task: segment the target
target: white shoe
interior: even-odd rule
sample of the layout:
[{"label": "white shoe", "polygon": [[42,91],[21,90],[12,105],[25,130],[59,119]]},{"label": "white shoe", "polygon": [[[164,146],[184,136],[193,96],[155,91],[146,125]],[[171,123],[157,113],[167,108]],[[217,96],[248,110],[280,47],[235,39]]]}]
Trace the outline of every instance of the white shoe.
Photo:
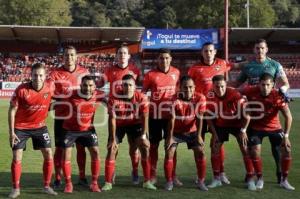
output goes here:
[{"label": "white shoe", "polygon": [[262,188],[263,190],[264,182],[262,178],[261,178],[260,177],[256,183],[256,188],[261,190]]},{"label": "white shoe", "polygon": [[20,189],[12,189],[11,192],[8,197],[13,199],[17,198],[20,194]]},{"label": "white shoe", "polygon": [[43,192],[50,195],[57,195],[58,193],[54,191],[51,187],[44,187]]},{"label": "white shoe", "polygon": [[222,186],[222,184],[221,180],[214,178],[211,183],[212,184],[210,184],[206,187],[211,188],[215,188],[221,186]]},{"label": "white shoe", "polygon": [[173,180],[173,184],[176,186],[181,187],[179,186],[183,186],[183,183],[179,180],[177,176],[175,176]]},{"label": "white shoe", "polygon": [[292,186],[291,186],[287,180],[281,180],[280,185],[280,187],[283,187],[284,189],[292,191],[296,189]]},{"label": "white shoe", "polygon": [[150,179],[150,181],[154,186],[157,182],[157,179],[158,178],[154,177]]},{"label": "white shoe", "polygon": [[256,191],[257,189],[256,184],[255,186],[255,181],[251,179],[251,181],[250,179],[247,183],[247,186],[248,190],[252,191]]},{"label": "white shoe", "polygon": [[172,181],[168,182],[167,182],[165,186],[165,190],[170,191],[172,191],[174,186]]},{"label": "white shoe", "polygon": [[224,172],[223,171],[220,175],[220,179],[222,183],[226,184],[230,184],[230,182],[228,178]]},{"label": "white shoe", "polygon": [[205,184],[205,183],[198,180],[197,187],[202,191],[208,191],[208,189]]}]

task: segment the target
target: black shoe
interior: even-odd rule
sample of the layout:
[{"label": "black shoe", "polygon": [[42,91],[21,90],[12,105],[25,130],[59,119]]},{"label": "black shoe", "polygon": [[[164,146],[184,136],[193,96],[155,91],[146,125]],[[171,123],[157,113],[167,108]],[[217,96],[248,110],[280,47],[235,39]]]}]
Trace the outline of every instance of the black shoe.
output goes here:
[{"label": "black shoe", "polygon": [[276,174],[277,178],[277,184],[280,184],[281,180],[282,174],[281,172],[277,172]]},{"label": "black shoe", "polygon": [[53,188],[55,189],[59,189],[60,188],[62,184],[61,180],[55,180],[53,183]]},{"label": "black shoe", "polygon": [[79,185],[87,187],[89,186],[88,183],[87,179],[85,178],[80,178],[78,182],[78,186]]}]

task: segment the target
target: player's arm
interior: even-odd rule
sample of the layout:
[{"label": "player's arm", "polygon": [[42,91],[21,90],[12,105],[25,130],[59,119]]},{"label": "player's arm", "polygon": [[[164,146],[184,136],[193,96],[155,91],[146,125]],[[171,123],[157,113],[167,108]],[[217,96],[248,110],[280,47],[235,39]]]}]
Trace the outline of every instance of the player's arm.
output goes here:
[{"label": "player's arm", "polygon": [[213,121],[215,118],[216,117],[211,114],[207,112],[203,115],[205,115],[205,118],[210,131],[212,135],[212,139],[210,144],[212,148],[213,147],[214,147],[217,142],[218,144],[218,138],[217,134]]},{"label": "player's arm", "polygon": [[175,123],[176,116],[175,111],[175,106],[173,105],[171,109],[171,113],[170,117],[168,121],[167,131],[166,148],[167,149],[169,149],[172,145],[174,142],[173,135]]},{"label": "player's arm", "polygon": [[141,134],[142,138],[142,139],[146,139],[148,136],[149,128],[148,124],[149,126],[149,112],[146,112],[142,114],[142,136]]},{"label": "player's arm", "polygon": [[283,107],[280,111],[282,114],[284,118],[284,137],[282,142],[282,146],[284,147],[286,151],[290,151],[291,143],[290,145],[289,135],[292,123],[292,116],[290,110],[288,106],[284,106],[286,107]]},{"label": "player's arm", "polygon": [[197,122],[196,123],[198,124],[197,129],[197,140],[200,145],[200,146],[203,151],[204,147],[204,142],[201,135],[202,130],[203,126],[203,119],[204,113],[199,113],[199,114],[196,118]]},{"label": "player's arm", "polygon": [[13,145],[20,141],[16,134],[15,133],[14,129],[15,127],[15,118],[18,107],[13,105],[14,104],[10,104],[10,106],[8,112],[8,118],[9,134],[9,139],[11,147],[13,147]]},{"label": "player's arm", "polygon": [[286,93],[287,91],[290,87],[288,79],[282,65],[278,63],[278,65],[277,70],[275,75],[276,79],[276,84],[280,89],[281,92]]},{"label": "player's arm", "polygon": [[247,146],[248,141],[247,130],[248,127],[251,119],[250,114],[247,112],[246,111],[247,103],[245,103],[247,99],[243,96],[239,99],[238,103],[238,107],[240,107],[242,111],[241,110],[242,116],[242,123],[239,136],[240,142],[241,142],[243,146]]},{"label": "player's arm", "polygon": [[116,136],[116,120],[115,116],[111,115],[109,115],[109,120],[108,118],[109,124],[108,126],[109,134],[110,139],[108,141],[107,148],[117,149],[118,145],[117,147]]}]

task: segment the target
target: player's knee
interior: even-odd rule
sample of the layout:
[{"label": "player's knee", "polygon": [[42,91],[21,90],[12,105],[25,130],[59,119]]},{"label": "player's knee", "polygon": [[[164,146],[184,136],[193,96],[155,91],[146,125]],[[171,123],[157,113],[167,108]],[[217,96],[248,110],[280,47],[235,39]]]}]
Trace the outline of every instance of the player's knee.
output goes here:
[{"label": "player's knee", "polygon": [[45,148],[43,151],[44,158],[47,159],[52,159],[52,152],[51,148]]},{"label": "player's knee", "polygon": [[98,147],[92,147],[90,148],[91,158],[94,159],[98,159],[99,155],[99,151]]}]

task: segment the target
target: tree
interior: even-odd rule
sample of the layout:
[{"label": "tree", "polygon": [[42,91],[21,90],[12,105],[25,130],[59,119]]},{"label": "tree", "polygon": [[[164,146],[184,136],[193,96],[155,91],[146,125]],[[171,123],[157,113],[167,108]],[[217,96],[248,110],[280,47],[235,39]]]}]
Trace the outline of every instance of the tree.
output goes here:
[{"label": "tree", "polygon": [[69,25],[71,21],[70,8],[69,2],[66,0],[21,0],[23,1],[13,0],[8,1],[6,0],[0,0],[0,13],[2,13],[0,16],[0,24],[5,24],[28,25],[49,25],[51,26],[56,25],[61,26],[65,25]]},{"label": "tree", "polygon": [[297,1],[293,0],[275,0],[271,1],[273,9],[275,10],[277,18],[276,20],[276,24],[277,26],[281,26],[292,25],[296,23],[296,22],[299,18],[299,7],[295,6],[293,6],[297,4]]}]

